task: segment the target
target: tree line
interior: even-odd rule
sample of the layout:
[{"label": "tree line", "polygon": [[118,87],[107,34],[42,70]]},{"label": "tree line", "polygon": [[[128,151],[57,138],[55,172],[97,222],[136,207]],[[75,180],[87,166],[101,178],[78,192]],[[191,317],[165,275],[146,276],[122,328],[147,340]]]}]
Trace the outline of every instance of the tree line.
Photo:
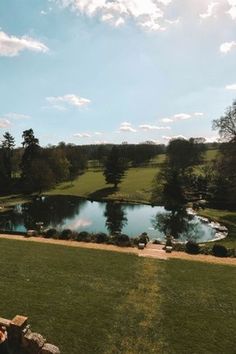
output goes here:
[{"label": "tree line", "polygon": [[222,141],[218,146],[218,153],[216,159],[201,165],[206,147],[204,145],[202,139],[192,139],[188,140],[180,139],[172,140],[167,147],[166,152],[166,161],[161,170],[157,175],[153,185],[152,204],[164,204],[167,209],[181,213],[188,202],[193,201],[200,202],[200,206],[204,202],[213,207],[225,209],[236,209],[236,100],[232,105],[228,108],[223,116],[213,121],[213,129],[218,130]]}]

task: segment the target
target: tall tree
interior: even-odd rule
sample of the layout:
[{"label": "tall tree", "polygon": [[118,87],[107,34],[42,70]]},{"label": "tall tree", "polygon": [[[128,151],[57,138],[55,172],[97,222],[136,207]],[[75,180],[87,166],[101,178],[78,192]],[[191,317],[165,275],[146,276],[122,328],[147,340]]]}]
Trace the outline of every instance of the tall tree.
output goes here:
[{"label": "tall tree", "polygon": [[31,170],[33,161],[39,158],[41,150],[39,145],[39,141],[34,135],[34,133],[32,129],[31,129],[23,131],[22,136],[23,140],[22,144],[24,149],[24,152],[22,156],[21,164],[22,174],[22,178],[23,184],[25,191],[30,192],[34,189],[33,177],[32,172]]},{"label": "tall tree", "polygon": [[5,168],[9,181],[11,181],[12,175],[12,166],[13,152],[15,145],[15,140],[13,136],[8,132],[6,132],[3,136],[4,139],[1,146],[3,150],[3,156]]},{"label": "tall tree", "polygon": [[218,130],[221,137],[224,141],[235,141],[236,143],[236,100],[234,100],[232,106],[228,107],[225,112],[225,115],[213,121],[213,129]]},{"label": "tall tree", "polygon": [[210,189],[212,193],[211,198],[211,203],[220,208],[229,208],[236,209],[236,101],[234,101],[231,107],[228,107],[225,113],[225,115],[213,121],[213,129],[218,129],[221,138],[226,142],[220,146],[220,153],[217,161],[215,167],[215,173]]},{"label": "tall tree", "polygon": [[105,163],[104,175],[107,184],[113,184],[115,189],[122,180],[128,167],[127,164],[126,160],[124,158],[121,154],[119,148],[115,146],[114,145]]}]

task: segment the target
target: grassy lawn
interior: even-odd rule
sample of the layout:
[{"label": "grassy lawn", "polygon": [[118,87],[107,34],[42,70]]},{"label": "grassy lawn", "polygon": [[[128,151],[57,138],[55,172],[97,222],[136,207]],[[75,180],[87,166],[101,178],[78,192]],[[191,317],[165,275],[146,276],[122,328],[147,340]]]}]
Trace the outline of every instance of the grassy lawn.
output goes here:
[{"label": "grassy lawn", "polygon": [[114,190],[111,185],[106,184],[102,171],[88,171],[71,183],[66,182],[59,185],[54,189],[48,192],[47,194],[54,195],[74,195],[94,199],[108,198],[114,200],[121,199],[130,201],[145,202],[143,203],[149,202],[151,193],[152,181],[158,170],[157,168],[147,167],[133,168],[129,169],[126,176],[120,185],[118,190]]},{"label": "grassy lawn", "polygon": [[0,285],[1,299],[1,316],[10,318],[17,314],[29,315],[33,329],[42,333],[50,341],[60,346],[62,354],[137,353],[177,353],[216,354],[225,353],[230,354],[235,352],[234,334],[236,330],[236,289],[233,285],[236,274],[236,267],[213,265],[181,261],[161,261],[124,254],[102,251],[79,249],[53,245],[35,244],[9,240],[0,240],[0,262],[2,273]]}]

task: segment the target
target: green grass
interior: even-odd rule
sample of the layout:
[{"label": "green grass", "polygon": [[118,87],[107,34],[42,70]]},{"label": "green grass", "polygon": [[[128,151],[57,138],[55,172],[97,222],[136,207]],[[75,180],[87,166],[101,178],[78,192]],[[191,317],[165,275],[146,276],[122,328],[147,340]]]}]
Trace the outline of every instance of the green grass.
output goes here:
[{"label": "green grass", "polygon": [[235,347],[234,343],[236,320],[236,311],[234,278],[236,275],[236,267],[228,267],[223,266],[176,260],[165,264],[165,272],[162,272],[160,289],[161,293],[161,332],[166,338],[164,354],[231,354],[235,353]]},{"label": "green grass", "polygon": [[236,267],[213,265],[181,261],[161,261],[124,254],[59,246],[9,240],[0,240],[0,255],[1,277],[0,287],[1,297],[0,310],[3,317],[11,318],[17,314],[29,315],[33,330],[42,333],[51,342],[59,346],[63,354],[104,354],[136,354],[145,353],[182,354],[186,353],[207,354],[235,353],[234,334],[236,330],[236,289],[234,285],[236,274]]},{"label": "green grass", "polygon": [[93,199],[102,199],[123,200],[147,203],[150,201],[152,182],[158,170],[157,168],[147,167],[140,168],[133,168],[129,169],[125,178],[119,186],[118,190],[114,190],[111,185],[106,185],[102,171],[89,171],[79,177],[71,183],[66,182],[59,185],[54,189],[48,192],[49,195],[74,195]]},{"label": "green grass", "polygon": [[208,162],[211,161],[212,161],[216,159],[219,152],[218,149],[211,149],[207,150],[205,154],[204,161]]},{"label": "green grass", "polygon": [[222,244],[230,248],[236,248],[236,211],[232,211],[213,209],[205,209],[200,212],[200,215],[204,216],[219,222],[227,227],[229,231],[229,236],[224,240],[218,241],[218,243]]}]

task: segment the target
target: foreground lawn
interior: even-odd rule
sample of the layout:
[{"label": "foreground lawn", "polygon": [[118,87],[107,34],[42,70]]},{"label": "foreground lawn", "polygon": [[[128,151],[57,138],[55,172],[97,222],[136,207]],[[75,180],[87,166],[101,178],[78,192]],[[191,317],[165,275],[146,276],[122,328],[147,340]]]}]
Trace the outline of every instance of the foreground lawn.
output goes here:
[{"label": "foreground lawn", "polygon": [[1,316],[10,318],[17,314],[28,315],[34,330],[42,333],[52,342],[60,346],[62,354],[123,353],[163,353],[170,354],[181,353],[211,354],[235,353],[234,334],[236,330],[236,289],[234,285],[236,274],[236,267],[205,264],[175,260],[169,261],[160,261],[131,255],[50,245],[26,243],[18,241],[0,240],[0,262],[2,274],[0,285],[1,299]]}]

